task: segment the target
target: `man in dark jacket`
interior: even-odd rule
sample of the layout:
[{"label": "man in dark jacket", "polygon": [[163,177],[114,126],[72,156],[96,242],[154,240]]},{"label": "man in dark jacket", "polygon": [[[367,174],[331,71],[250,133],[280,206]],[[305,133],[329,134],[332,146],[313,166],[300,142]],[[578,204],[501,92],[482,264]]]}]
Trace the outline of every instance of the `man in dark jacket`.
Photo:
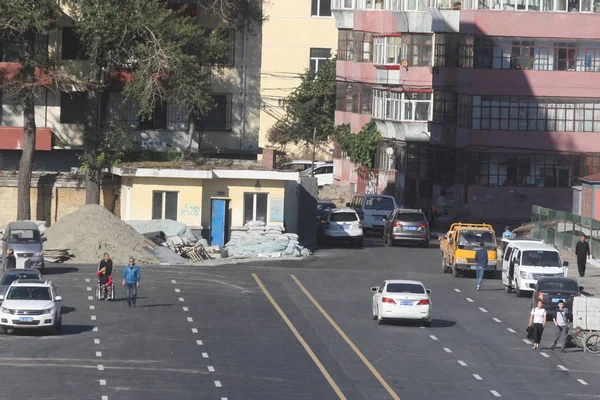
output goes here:
[{"label": "man in dark jacket", "polygon": [[488,253],[485,247],[485,242],[480,242],[480,248],[476,250],[475,259],[476,257],[476,268],[477,286],[477,290],[480,290],[485,271],[488,264]]},{"label": "man in dark jacket", "polygon": [[590,255],[590,250],[589,243],[585,241],[585,237],[586,236],[582,235],[579,242],[576,244],[575,253],[577,258],[577,262],[579,277],[584,277],[585,275],[587,257],[591,256]]},{"label": "man in dark jacket", "polygon": [[113,262],[110,258],[110,254],[105,253],[103,258],[100,262],[98,268],[98,272],[99,282],[101,286],[101,298],[108,301],[109,289],[110,276],[111,277],[113,273]]},{"label": "man in dark jacket", "polygon": [[13,249],[9,249],[8,248],[6,260],[7,258],[6,267],[8,269],[15,269],[16,267],[16,257],[15,257]]}]

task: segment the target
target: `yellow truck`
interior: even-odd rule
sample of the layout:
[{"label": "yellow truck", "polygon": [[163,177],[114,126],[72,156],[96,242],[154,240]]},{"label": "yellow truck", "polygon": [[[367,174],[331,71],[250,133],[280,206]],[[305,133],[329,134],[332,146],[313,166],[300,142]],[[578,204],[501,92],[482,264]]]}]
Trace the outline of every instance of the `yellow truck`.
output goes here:
[{"label": "yellow truck", "polygon": [[480,243],[483,242],[488,252],[488,264],[485,271],[485,277],[494,277],[497,265],[497,250],[496,235],[494,230],[490,224],[482,224],[460,223],[461,222],[452,224],[449,231],[440,239],[441,263],[443,273],[452,272],[455,277],[463,275],[468,271],[475,270],[476,265],[475,254],[476,250],[480,247]]}]

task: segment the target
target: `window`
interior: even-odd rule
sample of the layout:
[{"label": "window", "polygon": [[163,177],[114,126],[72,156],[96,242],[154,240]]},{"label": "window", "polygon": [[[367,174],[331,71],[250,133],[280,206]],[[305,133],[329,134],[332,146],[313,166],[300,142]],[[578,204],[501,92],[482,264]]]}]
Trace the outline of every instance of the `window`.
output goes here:
[{"label": "window", "polygon": [[[216,65],[220,66],[233,67],[235,64],[235,29],[222,29],[219,33],[223,42],[226,43],[224,53],[221,57],[210,60],[209,63],[211,65]],[[206,34],[209,34],[214,30],[210,29],[206,29]]]},{"label": "window", "polygon": [[422,294],[426,293],[424,288],[422,285],[407,283],[389,283],[386,289],[388,293],[405,293],[418,294]]},{"label": "window", "polygon": [[392,197],[374,196],[370,196],[366,198],[364,208],[366,210],[386,210],[393,211],[395,207],[394,201]]},{"label": "window", "polygon": [[559,255],[558,251],[523,251],[523,265],[530,266],[553,267],[561,267]]},{"label": "window", "polygon": [[371,86],[357,83],[337,82],[336,99],[336,110],[340,111],[365,114],[371,114],[372,94],[373,92]]},{"label": "window", "polygon": [[330,221],[335,222],[350,222],[357,221],[358,219],[357,214],[354,212],[339,212],[335,213],[331,213],[330,220]]},{"label": "window", "polygon": [[432,35],[426,34],[416,34],[408,33],[401,36],[387,37],[375,37],[374,42],[374,63],[377,65],[399,65],[402,60],[406,60],[409,66],[431,66],[432,48]]},{"label": "window", "polygon": [[372,33],[348,30],[339,30],[338,41],[338,50],[337,57],[339,60],[343,60],[361,62],[371,62],[372,60],[373,37]]},{"label": "window", "polygon": [[429,121],[431,117],[432,101],[432,93],[420,92],[395,92],[379,90],[374,90],[373,99],[373,117],[379,119],[401,121]]},{"label": "window", "polygon": [[419,213],[405,213],[399,212],[398,214],[397,212],[395,219],[396,221],[413,222],[418,222],[427,223],[427,221],[424,215]]},{"label": "window", "polygon": [[62,29],[62,32],[61,58],[64,60],[82,60],[87,59],[83,49],[83,46],[74,27],[66,27]]},{"label": "window", "polygon": [[457,93],[453,91],[436,90],[434,93],[433,108],[433,121],[438,122],[456,123],[457,111]]},{"label": "window", "polygon": [[161,103],[157,103],[153,111],[151,116],[142,118],[140,115],[139,120],[139,130],[166,130],[167,126],[167,108],[165,104]]},{"label": "window", "polygon": [[214,94],[212,96],[214,105],[208,112],[207,114],[200,119],[200,123],[201,129],[211,131],[231,131],[232,113],[232,94]]},{"label": "window", "polygon": [[310,61],[309,68],[312,73],[317,73],[320,66],[327,60],[331,57],[331,48],[310,48]]},{"label": "window", "polygon": [[459,63],[460,33],[437,33],[435,36],[435,66],[442,67],[458,67]]},{"label": "window", "polygon": [[331,0],[312,0],[311,7],[311,15],[314,16],[330,16],[332,15],[331,10]]},{"label": "window", "polygon": [[267,224],[267,212],[268,194],[256,193],[244,193],[244,225],[250,221],[254,220],[263,222]]},{"label": "window", "polygon": [[517,96],[472,96],[459,95],[459,105],[458,126],[477,130],[510,130],[533,131],[584,132],[600,132],[600,98],[561,98]]},{"label": "window", "polygon": [[172,191],[153,191],[152,216],[152,220],[163,219],[167,219],[176,221],[178,212],[178,192]]},{"label": "window", "polygon": [[315,168],[315,175],[333,173],[333,166],[323,166],[321,167]]},{"label": "window", "polygon": [[60,102],[60,122],[67,124],[76,124],[85,122],[85,110],[87,102],[87,92],[61,92]]},{"label": "window", "polygon": [[[462,9],[478,9],[532,11],[535,12],[539,11],[548,12],[582,12],[586,13],[593,12],[598,13],[600,10],[596,7],[597,1],[591,0],[574,0],[570,1],[566,0],[480,0],[470,3],[463,2]],[[592,4],[595,7],[592,9]]]}]

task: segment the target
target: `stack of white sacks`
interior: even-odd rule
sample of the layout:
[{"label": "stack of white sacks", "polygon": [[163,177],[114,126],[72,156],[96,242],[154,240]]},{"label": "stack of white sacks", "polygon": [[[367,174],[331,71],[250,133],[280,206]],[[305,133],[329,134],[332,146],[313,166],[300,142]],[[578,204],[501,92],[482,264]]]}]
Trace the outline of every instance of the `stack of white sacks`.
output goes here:
[{"label": "stack of white sacks", "polygon": [[310,251],[299,245],[298,235],[291,233],[284,233],[283,227],[276,225],[267,225],[261,221],[251,221],[242,227],[231,227],[231,239],[225,246],[228,257],[246,258],[253,257],[301,257],[310,255]]}]

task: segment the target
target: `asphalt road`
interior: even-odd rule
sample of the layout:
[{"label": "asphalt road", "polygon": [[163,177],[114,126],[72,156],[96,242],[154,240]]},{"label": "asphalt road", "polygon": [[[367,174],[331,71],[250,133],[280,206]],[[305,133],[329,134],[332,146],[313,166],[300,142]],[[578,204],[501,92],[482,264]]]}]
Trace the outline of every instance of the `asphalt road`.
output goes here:
[{"label": "asphalt road", "polygon": [[[477,293],[473,277],[455,278],[442,272],[435,243],[430,249],[403,247],[383,248],[379,239],[367,239],[365,249],[329,248],[304,261],[269,261],[214,267],[190,267],[142,266],[142,279],[137,308],[127,309],[120,286],[114,302],[94,302],[95,277],[92,266],[68,265],[55,267],[48,271],[63,299],[63,332],[55,337],[20,331],[0,336],[0,375],[2,379],[1,399],[185,400],[190,399],[290,399],[484,399],[501,397],[512,399],[600,399],[600,357],[571,349],[567,355],[547,350],[554,328],[548,324],[539,353],[523,340],[531,301],[504,293],[499,280],[484,280],[483,290]],[[432,328],[403,324],[378,325],[371,319],[371,287],[392,278],[421,280],[432,290],[433,318]]]}]

